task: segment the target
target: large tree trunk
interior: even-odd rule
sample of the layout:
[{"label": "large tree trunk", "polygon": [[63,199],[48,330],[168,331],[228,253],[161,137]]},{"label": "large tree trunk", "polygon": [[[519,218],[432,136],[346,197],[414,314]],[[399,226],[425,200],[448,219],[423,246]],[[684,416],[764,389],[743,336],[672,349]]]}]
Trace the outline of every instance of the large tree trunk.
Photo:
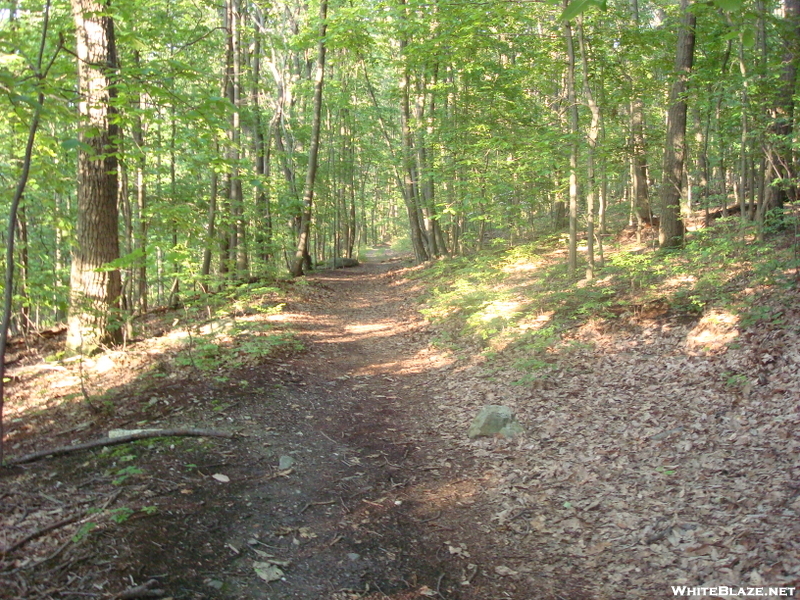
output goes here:
[{"label": "large tree trunk", "polygon": [[75,247],[72,258],[70,293],[70,313],[68,321],[67,348],[85,353],[93,351],[100,345],[121,342],[121,327],[113,312],[118,307],[121,290],[119,269],[107,269],[107,264],[119,257],[117,193],[117,165],[116,142],[118,127],[114,119],[114,78],[117,67],[113,20],[108,14],[109,5],[90,0],[72,0],[72,11],[76,26],[80,101],[79,110],[82,123],[80,138],[82,143],[78,157],[78,204]]},{"label": "large tree trunk", "polygon": [[680,204],[683,189],[687,111],[685,96],[688,78],[693,65],[696,17],[689,7],[689,0],[681,0],[682,22],[678,37],[675,65],[674,81],[670,90],[666,140],[664,158],[663,181],[661,192],[661,215],[659,237],[660,247],[675,247],[683,244],[684,234],[684,225],[681,217]]},{"label": "large tree trunk", "polygon": [[322,97],[324,81],[326,48],[327,8],[327,0],[322,0],[320,5],[318,55],[315,81],[312,130],[309,151],[309,158],[303,200],[303,205],[298,242],[294,259],[291,268],[291,273],[295,278],[304,274],[304,264],[309,268],[310,258],[308,250],[315,182],[318,163],[319,143],[322,112]]}]

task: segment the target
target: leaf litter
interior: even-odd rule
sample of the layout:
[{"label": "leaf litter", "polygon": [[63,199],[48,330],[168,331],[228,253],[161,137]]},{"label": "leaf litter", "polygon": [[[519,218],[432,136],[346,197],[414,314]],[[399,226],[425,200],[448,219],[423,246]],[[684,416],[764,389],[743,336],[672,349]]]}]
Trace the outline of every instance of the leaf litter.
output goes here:
[{"label": "leaf litter", "polygon": [[[393,274],[369,272],[369,264],[360,276],[318,281],[292,309],[298,322],[310,315],[305,334],[313,346],[305,360],[273,364],[299,415],[317,381],[328,403],[316,406],[313,422],[300,415],[289,435],[299,436],[295,452],[312,442],[313,429],[321,426],[326,450],[309,450],[298,484],[336,469],[335,484],[317,497],[270,505],[283,516],[252,535],[247,521],[221,536],[223,512],[197,533],[230,552],[238,579],[246,580],[245,569],[280,599],[305,588],[305,598],[373,598],[376,586],[396,597],[439,597],[478,600],[494,597],[553,600],[671,597],[670,585],[797,585],[800,575],[800,415],[797,408],[800,395],[800,305],[797,292],[772,298],[767,291],[757,300],[784,318],[780,326],[768,318],[741,330],[720,316],[689,323],[665,315],[590,322],[562,333],[560,349],[552,351],[546,376],[521,384],[511,351],[490,365],[479,355],[464,360],[428,345],[432,327],[415,316],[417,285]],[[120,499],[133,506],[169,497],[176,515],[195,515],[210,494],[237,504],[231,524],[243,518],[248,481],[266,482],[278,491],[289,484],[268,467],[256,478],[228,454],[217,451],[214,462],[231,463],[227,484],[207,491],[198,479],[131,476]],[[0,524],[6,546],[31,532],[70,516],[78,505],[97,503],[97,490],[71,483],[37,488],[4,492]],[[95,579],[83,570],[71,590],[105,590],[113,569],[72,536],[92,536],[76,521],[27,542],[28,558],[11,557],[0,565],[17,590],[38,584],[19,578],[26,559],[55,556],[66,540],[72,544],[56,562],[60,569],[97,569]],[[527,433],[518,439],[467,439],[466,430],[477,409],[488,403],[511,405]],[[287,430],[283,422],[263,423],[254,417],[242,431],[258,450],[247,450],[255,458],[276,445],[272,459],[287,451],[276,430]],[[380,311],[380,335],[344,347],[340,341],[357,338],[354,326],[375,322]],[[326,329],[319,317],[342,308],[349,324]],[[320,577],[336,577],[341,587],[317,596],[311,583]],[[376,304],[347,307],[344,297],[357,291],[372,295]],[[118,535],[107,518],[95,518],[101,540]],[[238,399],[236,409],[214,418],[235,420],[248,405]],[[160,392],[182,414],[177,392]],[[212,587],[201,592],[212,599],[229,597]],[[100,489],[110,499],[115,490],[106,481]],[[358,549],[359,560],[346,560],[350,549]],[[158,513],[141,524],[161,523]],[[369,478],[383,472],[384,483]],[[41,494],[33,501],[21,493]]]}]

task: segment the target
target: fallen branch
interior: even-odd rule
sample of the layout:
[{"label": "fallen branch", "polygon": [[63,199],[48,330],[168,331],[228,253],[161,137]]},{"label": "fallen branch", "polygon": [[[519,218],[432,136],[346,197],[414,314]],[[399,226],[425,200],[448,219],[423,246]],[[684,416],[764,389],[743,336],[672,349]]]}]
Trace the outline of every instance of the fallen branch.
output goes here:
[{"label": "fallen branch", "polygon": [[163,437],[210,437],[233,438],[234,434],[227,432],[215,430],[189,429],[165,429],[139,432],[128,435],[112,438],[104,438],[79,444],[35,452],[8,461],[7,465],[15,465],[33,462],[44,458],[61,456],[93,448],[119,445],[134,441],[145,439]]},{"label": "fallen branch", "polygon": [[130,600],[136,598],[160,598],[165,594],[164,590],[158,589],[151,589],[159,584],[156,580],[152,579],[141,585],[130,588],[114,596],[114,600]]}]

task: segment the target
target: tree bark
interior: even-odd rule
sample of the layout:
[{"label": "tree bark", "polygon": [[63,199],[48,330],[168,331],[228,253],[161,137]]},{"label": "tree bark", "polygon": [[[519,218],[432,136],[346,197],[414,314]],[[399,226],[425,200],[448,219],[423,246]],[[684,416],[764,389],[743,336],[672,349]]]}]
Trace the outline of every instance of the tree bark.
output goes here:
[{"label": "tree bark", "polygon": [[577,268],[577,226],[578,204],[578,178],[577,174],[578,164],[578,111],[575,87],[575,55],[571,23],[567,20],[563,26],[568,61],[566,78],[567,96],[567,107],[569,118],[570,152],[569,162],[570,166],[569,177],[569,232],[568,269],[570,276],[574,275]]},{"label": "tree bark", "polygon": [[[644,106],[638,90],[636,88],[636,83],[631,77],[632,95],[630,103],[631,167],[632,203],[639,231],[643,223],[651,224],[653,217],[649,199],[647,159],[644,132]],[[637,0],[631,0],[631,26],[639,30],[639,13]]]},{"label": "tree bark", "polygon": [[[5,355],[12,312],[14,272],[14,235],[16,227],[17,212],[19,208],[28,182],[32,160],[34,143],[39,126],[45,98],[44,94],[40,87],[29,127],[25,149],[21,164],[21,169],[9,208],[5,265],[2,319],[0,326],[0,465],[5,464],[5,421],[4,417],[5,403]],[[37,75],[42,75],[43,57],[45,45],[47,39],[50,13],[50,0],[45,5],[42,26],[42,31],[36,68]],[[55,52],[60,51],[61,43]],[[14,15],[15,9],[10,14]]]},{"label": "tree bark", "polygon": [[320,20],[319,29],[318,54],[315,80],[312,130],[309,151],[308,167],[303,198],[303,205],[298,242],[294,259],[291,268],[292,276],[297,277],[304,274],[304,264],[310,268],[310,257],[308,252],[310,225],[312,214],[315,181],[318,163],[319,144],[322,112],[322,98],[325,70],[327,15],[327,0],[321,0],[319,16]]},{"label": "tree bark", "polygon": [[[147,250],[148,219],[146,214],[147,196],[146,169],[147,165],[145,143],[145,127],[142,115],[146,108],[147,102],[146,93],[140,92],[138,99],[138,109],[132,130],[133,141],[137,148],[136,169],[136,204],[138,216],[138,224],[136,236],[136,247],[140,254],[137,260],[138,267],[137,288],[138,311],[142,314],[146,313],[148,309]],[[140,66],[140,52],[134,51],[134,59],[136,66]]]},{"label": "tree bark", "polygon": [[664,157],[663,182],[661,192],[661,215],[659,237],[659,243],[662,248],[682,246],[684,235],[684,225],[681,217],[680,204],[683,189],[687,111],[685,95],[689,75],[693,66],[696,18],[689,5],[689,0],[681,0],[682,21],[678,36],[674,78],[669,97],[669,109],[667,123],[667,134]]},{"label": "tree bark", "polygon": [[269,190],[269,176],[270,152],[272,141],[272,130],[275,123],[274,119],[270,122],[268,134],[264,134],[260,101],[261,85],[261,57],[262,47],[261,42],[263,25],[263,15],[260,8],[255,6],[253,10],[254,35],[251,68],[252,77],[251,94],[251,105],[254,116],[253,148],[257,181],[255,192],[255,200],[256,208],[261,220],[255,236],[256,254],[262,263],[261,268],[266,269],[272,257],[272,220]]},{"label": "tree bark", "polygon": [[587,260],[586,279],[591,280],[594,276],[595,265],[594,246],[595,230],[594,211],[596,187],[595,166],[595,153],[600,130],[600,109],[594,97],[589,83],[587,51],[585,41],[582,16],[578,16],[579,49],[581,57],[583,94],[592,116],[587,138],[588,143],[587,150],[587,246]]},{"label": "tree bark", "polygon": [[798,39],[800,35],[800,0],[783,0],[783,18],[786,29],[783,42],[783,57],[780,83],[774,105],[768,113],[772,121],[768,132],[767,153],[767,186],[766,209],[782,209],[786,201],[796,199],[797,187],[794,181],[794,158],[792,154],[792,139],[794,115],[794,95],[797,78],[797,65],[800,52]]},{"label": "tree bark", "polygon": [[113,103],[115,96],[114,80],[117,68],[113,18],[108,14],[109,6],[93,0],[70,0],[76,28],[80,100],[79,109],[82,125],[80,136],[82,145],[78,153],[78,195],[76,242],[72,257],[70,292],[70,311],[66,345],[69,350],[90,353],[102,345],[120,342],[122,329],[114,313],[120,303],[121,283],[119,270],[106,267],[109,263],[119,258],[117,193],[117,144],[118,130]]}]

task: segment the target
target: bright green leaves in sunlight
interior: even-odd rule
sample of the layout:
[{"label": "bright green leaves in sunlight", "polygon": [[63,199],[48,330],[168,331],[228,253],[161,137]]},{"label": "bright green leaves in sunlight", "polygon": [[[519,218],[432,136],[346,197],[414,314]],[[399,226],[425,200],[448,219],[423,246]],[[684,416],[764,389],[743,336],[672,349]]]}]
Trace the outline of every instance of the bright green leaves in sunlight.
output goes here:
[{"label": "bright green leaves in sunlight", "polygon": [[593,7],[597,7],[601,10],[606,10],[607,6],[607,0],[572,0],[564,10],[559,18],[559,21],[569,21]]}]

